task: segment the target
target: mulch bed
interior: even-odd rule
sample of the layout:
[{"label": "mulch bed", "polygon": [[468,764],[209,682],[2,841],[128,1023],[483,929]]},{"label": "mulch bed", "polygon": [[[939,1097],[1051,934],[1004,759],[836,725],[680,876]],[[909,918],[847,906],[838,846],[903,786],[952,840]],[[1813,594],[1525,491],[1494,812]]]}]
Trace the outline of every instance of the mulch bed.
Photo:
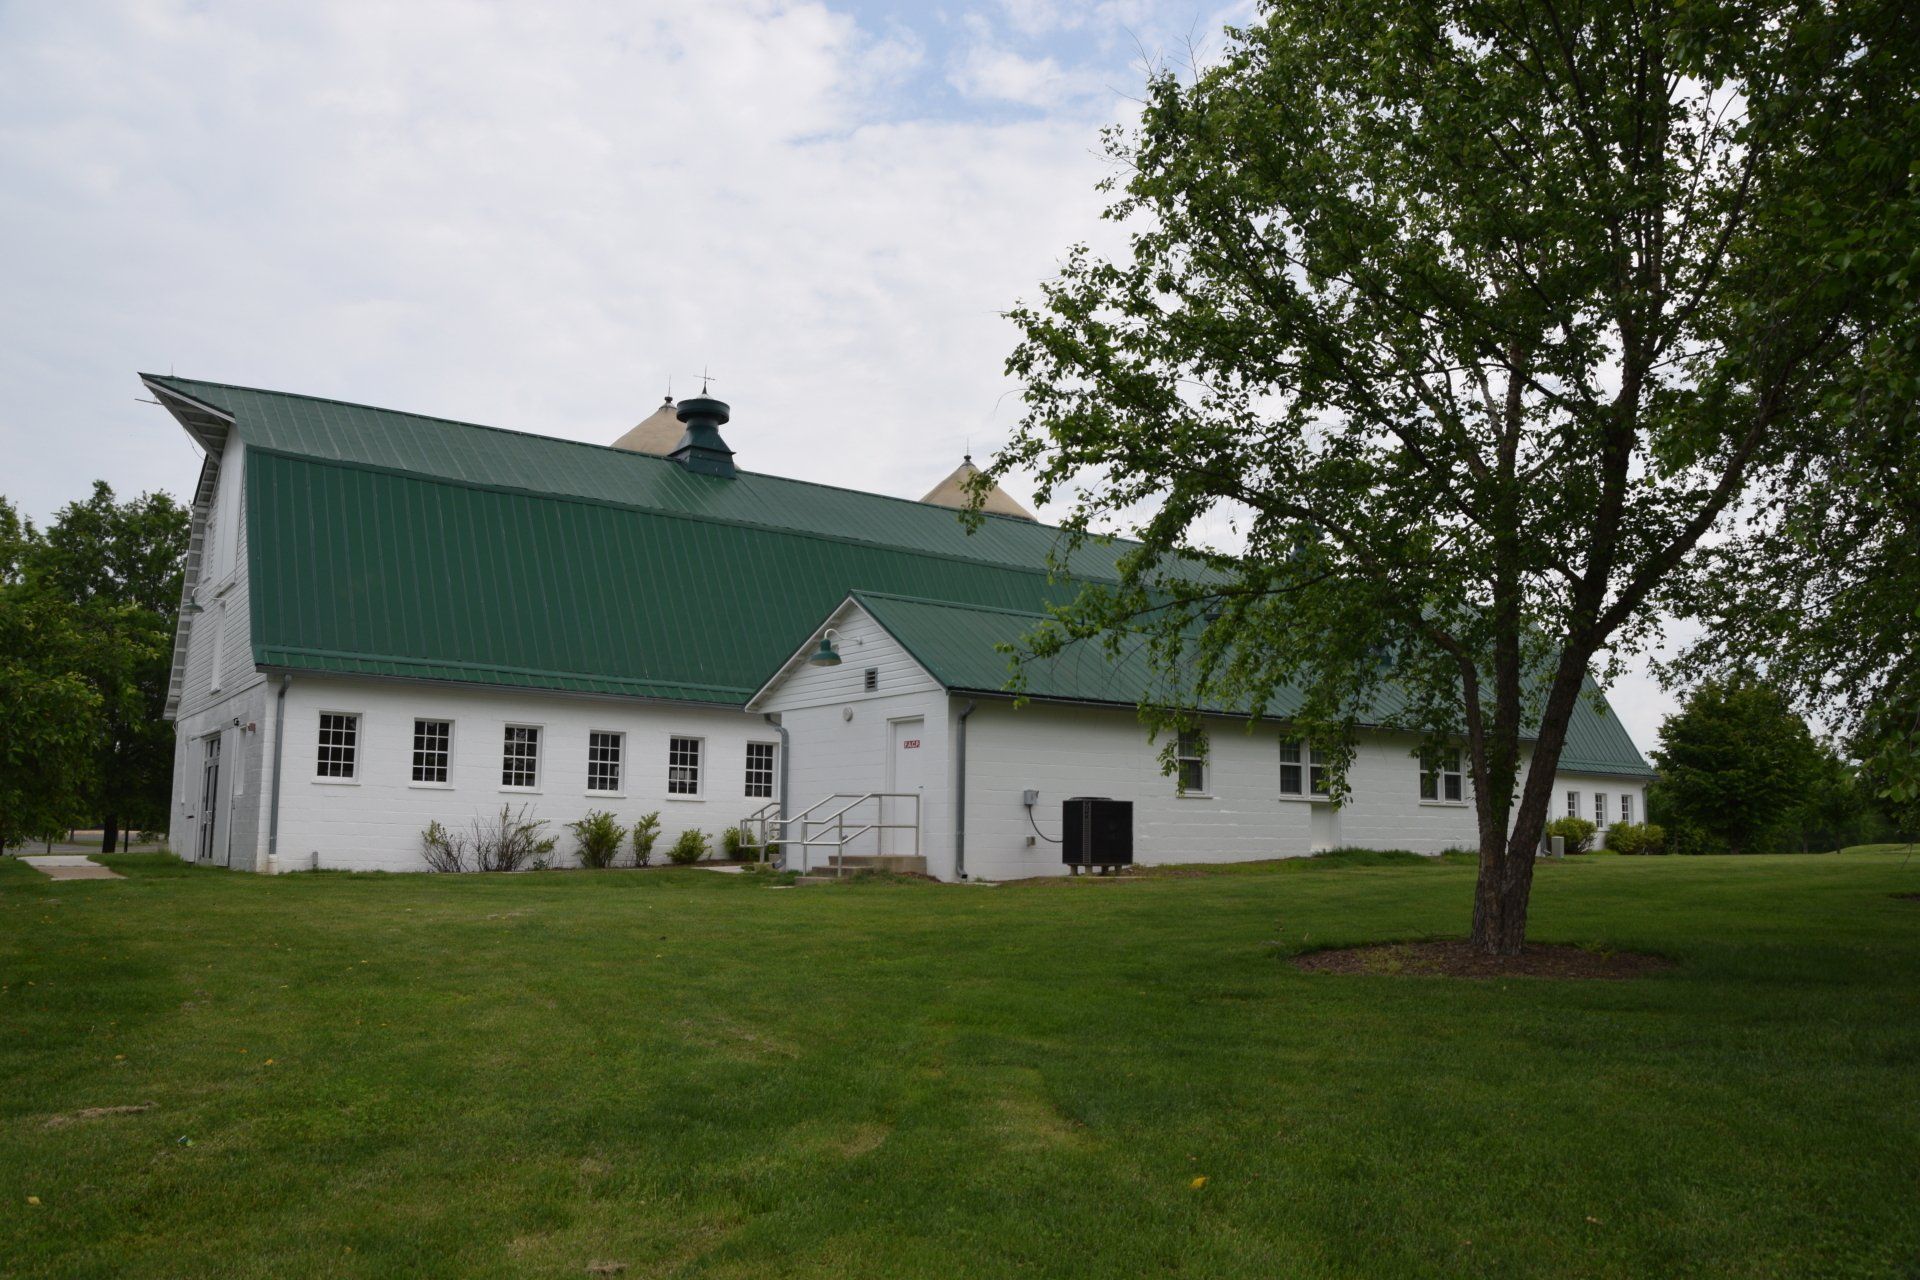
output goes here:
[{"label": "mulch bed", "polygon": [[1672,968],[1671,960],[1645,953],[1594,950],[1566,944],[1529,944],[1517,958],[1485,955],[1464,941],[1434,941],[1372,945],[1312,952],[1292,957],[1292,966],[1306,972],[1358,975],[1482,978],[1517,977],[1572,979],[1630,979]]}]

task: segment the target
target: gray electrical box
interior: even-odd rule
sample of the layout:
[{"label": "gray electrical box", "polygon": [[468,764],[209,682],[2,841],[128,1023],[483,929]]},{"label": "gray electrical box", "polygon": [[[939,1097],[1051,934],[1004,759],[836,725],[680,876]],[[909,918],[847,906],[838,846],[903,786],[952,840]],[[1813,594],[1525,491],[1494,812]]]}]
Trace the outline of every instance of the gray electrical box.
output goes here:
[{"label": "gray electrical box", "polygon": [[1039,799],[1040,793],[1037,789],[1028,789],[1023,792],[1023,803],[1026,807],[1031,808],[1037,804]]}]

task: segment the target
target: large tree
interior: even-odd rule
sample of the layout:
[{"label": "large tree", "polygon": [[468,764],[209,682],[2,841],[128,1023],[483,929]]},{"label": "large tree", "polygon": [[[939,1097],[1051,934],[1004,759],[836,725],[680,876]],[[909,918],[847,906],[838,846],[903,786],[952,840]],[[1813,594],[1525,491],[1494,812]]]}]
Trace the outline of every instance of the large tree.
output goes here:
[{"label": "large tree", "polygon": [[1654,759],[1660,771],[1657,787],[1662,818],[1670,827],[1670,837],[1686,845],[1692,832],[1713,848],[1739,853],[1762,851],[1761,841],[1791,815],[1809,792],[1832,783],[1829,757],[1820,750],[1806,724],[1779,690],[1751,680],[1715,681],[1697,687],[1681,710],[1666,718]]},{"label": "large tree", "polygon": [[1823,449],[1821,423],[1850,412],[1844,389],[1872,382],[1870,337],[1885,291],[1877,280],[1822,271],[1832,252],[1906,191],[1913,136],[1898,132],[1920,84],[1905,7],[1895,3],[1565,4],[1535,0],[1306,0],[1272,4],[1197,76],[1151,76],[1138,126],[1108,134],[1128,252],[1110,261],[1078,247],[1038,304],[1013,312],[1024,335],[1008,366],[1025,385],[1027,415],[991,471],[1034,470],[1042,500],[1070,496],[1075,534],[1118,529],[1140,538],[1117,587],[1091,589],[1028,645],[1034,654],[1083,638],[1147,643],[1180,695],[1142,708],[1158,727],[1180,719],[1179,702],[1228,700],[1286,713],[1297,729],[1340,744],[1364,721],[1417,728],[1432,748],[1464,743],[1474,785],[1480,865],[1471,936],[1483,950],[1510,955],[1523,947],[1533,864],[1568,723],[1586,680],[1647,639],[1659,609],[1691,610],[1703,583],[1702,543],[1734,526],[1746,493]]},{"label": "large tree", "polygon": [[87,643],[79,660],[81,670],[98,698],[103,722],[96,736],[89,809],[103,826],[102,848],[111,852],[123,825],[129,830],[165,825],[174,739],[164,714],[189,523],[188,511],[166,493],[147,493],[123,504],[105,481],[98,481],[87,500],[68,504],[27,552],[25,573],[39,591],[70,606],[82,620]]},{"label": "large tree", "polygon": [[83,674],[89,641],[76,608],[42,591],[25,577],[24,565],[39,543],[39,533],[0,497],[0,848],[63,831],[85,814],[95,768],[95,748],[103,726],[99,696]]}]

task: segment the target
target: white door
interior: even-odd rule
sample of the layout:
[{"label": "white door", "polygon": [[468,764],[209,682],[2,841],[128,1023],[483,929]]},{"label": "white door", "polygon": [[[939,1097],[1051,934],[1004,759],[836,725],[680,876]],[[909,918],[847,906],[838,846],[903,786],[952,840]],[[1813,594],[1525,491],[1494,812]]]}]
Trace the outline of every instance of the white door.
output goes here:
[{"label": "white door", "polygon": [[216,851],[216,831],[220,794],[219,784],[221,737],[216,734],[204,739],[203,771],[201,801],[198,857],[199,861],[212,861]]},{"label": "white door", "polygon": [[[889,760],[887,792],[924,797],[925,771],[923,763],[928,754],[924,736],[924,720],[919,718],[890,721],[891,749]],[[915,829],[883,829],[879,846],[882,853],[908,855],[920,853]],[[920,820],[919,811],[925,800],[889,798],[882,805],[883,821],[890,823],[913,824]]]}]

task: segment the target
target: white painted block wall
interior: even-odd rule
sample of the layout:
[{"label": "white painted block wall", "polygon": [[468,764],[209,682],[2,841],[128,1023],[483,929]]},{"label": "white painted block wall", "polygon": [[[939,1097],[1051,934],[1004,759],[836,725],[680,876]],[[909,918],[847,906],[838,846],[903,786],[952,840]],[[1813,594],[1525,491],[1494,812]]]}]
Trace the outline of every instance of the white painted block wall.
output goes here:
[{"label": "white painted block wall", "polygon": [[[768,801],[745,795],[746,743],[779,741],[772,726],[738,711],[438,685],[295,675],[287,700],[277,871],[323,868],[401,871],[425,870],[420,835],[430,821],[463,830],[477,817],[497,816],[503,804],[550,822],[547,833],[559,837],[554,866],[577,865],[575,841],[563,825],[594,809],[612,810],[624,825],[646,811],[660,810],[662,826],[656,862],[684,828],[702,829],[718,851],[722,832]],[[347,783],[317,777],[317,733],[322,710],[361,717],[357,778]],[[448,785],[415,784],[411,780],[412,730],[416,716],[454,721]],[[539,785],[532,791],[504,788],[500,783],[504,732],[507,723],[537,725],[542,729]],[[625,733],[624,793],[613,796],[586,791],[588,734],[592,729]],[[695,736],[704,739],[702,793],[695,798],[666,794],[669,737]]]},{"label": "white painted block wall", "polygon": [[[889,759],[893,743],[892,722],[917,717],[923,721],[921,769],[927,785],[921,813],[922,850],[931,874],[951,879],[953,859],[949,701],[941,687],[866,614],[852,609],[834,620],[842,663],[835,667],[794,666],[762,709],[779,714],[794,743],[806,742],[805,749],[793,748],[790,764],[790,813],[797,814],[832,795],[856,796],[889,789]],[[830,855],[824,847],[804,851],[794,846],[786,850],[788,866],[818,865]],[[877,839],[869,836],[847,846],[846,852],[860,854],[878,852]],[[866,690],[867,671],[873,671],[874,690]],[[856,812],[871,815],[875,806],[870,802]]]}]

